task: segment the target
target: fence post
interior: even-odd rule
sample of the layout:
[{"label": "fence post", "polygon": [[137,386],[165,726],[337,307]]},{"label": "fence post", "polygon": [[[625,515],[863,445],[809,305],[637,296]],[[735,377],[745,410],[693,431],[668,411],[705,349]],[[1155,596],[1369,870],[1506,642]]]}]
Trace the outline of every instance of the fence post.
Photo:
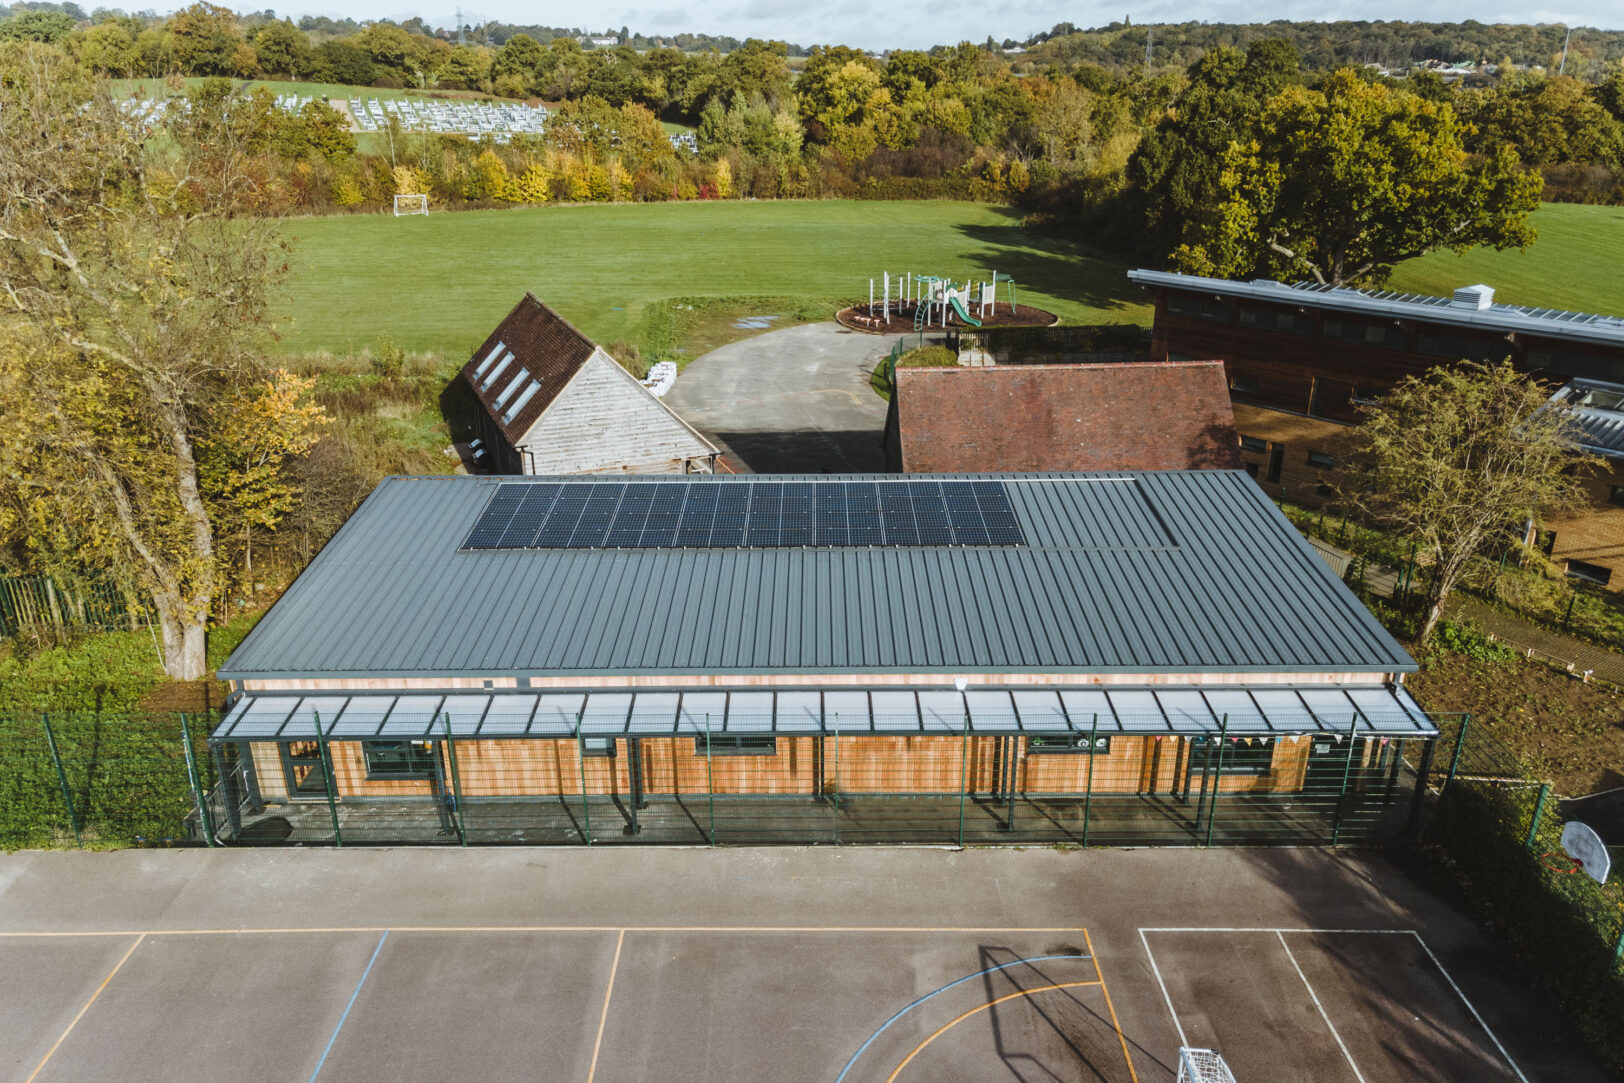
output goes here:
[{"label": "fence post", "polygon": [[964,844],[965,807],[968,779],[968,743],[970,719],[967,707],[964,713],[963,732],[961,743],[961,780],[958,822],[958,846],[962,848]]},{"label": "fence post", "polygon": [[583,805],[583,843],[589,846],[593,843],[590,825],[590,814],[585,767],[584,739],[582,729],[585,708],[583,703],[582,711],[577,715],[576,736],[581,793]]},{"label": "fence post", "polygon": [[841,785],[840,774],[840,737],[838,713],[833,715],[835,749],[834,760],[834,805],[835,809],[834,826],[834,840],[837,846],[840,842]]},{"label": "fence post", "polygon": [[1525,849],[1532,849],[1549,795],[1551,787],[1551,783],[1542,783],[1532,815],[1528,833],[1525,843]]},{"label": "fence post", "polygon": [[450,769],[454,822],[457,829],[461,846],[468,846],[465,822],[465,811],[462,801],[462,791],[459,766],[455,751],[449,713],[442,715],[444,726],[446,746]]},{"label": "fence post", "polygon": [[1428,781],[1436,750],[1437,738],[1432,737],[1425,740],[1417,773],[1417,778],[1413,793],[1409,821],[1409,829],[1413,838],[1419,839]]},{"label": "fence post", "polygon": [[1217,749],[1216,764],[1213,772],[1212,791],[1207,810],[1207,828],[1204,845],[1210,847],[1212,843],[1218,804],[1218,797],[1222,775],[1222,763],[1224,752],[1224,742],[1227,736],[1227,713],[1221,720]]},{"label": "fence post", "polygon": [[1346,803],[1348,786],[1351,775],[1351,767],[1355,748],[1358,717],[1357,712],[1350,722],[1348,734],[1348,747],[1345,759],[1344,770],[1333,820],[1333,825],[1331,841],[1332,846],[1338,845],[1342,820]]},{"label": "fence post", "polygon": [[318,713],[313,712],[319,754],[322,768],[325,792],[335,837],[335,846],[342,849],[343,843],[339,819],[336,809],[336,800],[332,758],[324,729]]},{"label": "fence post", "polygon": [[1470,714],[1462,714],[1460,726],[1445,781],[1440,793],[1447,793],[1456,776],[1471,718]]},{"label": "fence post", "polygon": [[1086,848],[1089,844],[1091,813],[1092,784],[1095,770],[1098,717],[1097,711],[1092,717],[1088,753],[1085,790],[1085,799],[1081,845]]},{"label": "fence post", "polygon": [[190,738],[186,712],[181,712],[179,717],[183,743],[184,759],[188,777],[199,819],[199,827],[204,832],[206,845],[211,848],[218,845],[213,829],[212,818],[209,813]]},{"label": "fence post", "polygon": [[708,838],[709,845],[714,847],[715,843],[714,791],[713,760],[711,738],[710,715],[708,711],[705,716],[706,764],[709,827]]},{"label": "fence post", "polygon": [[40,715],[49,749],[56,771],[60,788],[70,823],[70,827],[74,836],[76,848],[82,849],[82,840],[77,818],[63,764],[49,719],[48,713]]}]

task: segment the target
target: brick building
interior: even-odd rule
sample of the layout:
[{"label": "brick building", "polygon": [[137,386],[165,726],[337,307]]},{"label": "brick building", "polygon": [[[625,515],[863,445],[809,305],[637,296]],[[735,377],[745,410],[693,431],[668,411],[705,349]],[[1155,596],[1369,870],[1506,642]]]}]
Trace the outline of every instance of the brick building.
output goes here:
[{"label": "brick building", "polygon": [[[1243,465],[1271,495],[1313,505],[1327,496],[1360,402],[1379,396],[1401,379],[1462,358],[1489,361],[1509,359],[1556,390],[1576,381],[1624,386],[1624,318],[1495,303],[1489,286],[1467,286],[1448,298],[1265,281],[1241,282],[1135,269],[1128,277],[1156,294],[1152,360],[1218,359],[1225,363]],[[1594,482],[1594,502],[1579,512],[1553,520],[1552,555],[1576,572],[1619,587],[1624,577],[1624,508],[1617,466]]]},{"label": "brick building", "polygon": [[885,436],[888,467],[904,472],[1238,469],[1236,430],[1220,361],[1182,361],[1157,363],[1007,364],[937,368],[897,368]]}]

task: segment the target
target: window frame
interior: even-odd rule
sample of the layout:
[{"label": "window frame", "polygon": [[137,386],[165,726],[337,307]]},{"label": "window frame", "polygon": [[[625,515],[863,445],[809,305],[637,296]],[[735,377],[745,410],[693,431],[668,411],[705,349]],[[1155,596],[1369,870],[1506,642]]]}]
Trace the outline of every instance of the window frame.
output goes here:
[{"label": "window frame", "polygon": [[[1027,735],[1026,749],[1027,755],[1110,755],[1111,735],[1095,735],[1091,742],[1089,733],[1074,731],[1052,733],[1036,733]],[[1058,742],[1050,746],[1039,742]]]},{"label": "window frame", "polygon": [[[1278,738],[1268,738],[1226,737],[1232,747],[1214,750],[1207,744],[1209,738],[1204,736],[1190,738],[1193,748],[1191,761],[1199,764],[1198,769],[1204,772],[1210,768],[1217,777],[1234,777],[1263,778],[1272,773]],[[1234,760],[1233,754],[1244,747],[1245,752],[1253,755],[1252,759],[1241,761]],[[1254,761],[1257,752],[1267,752],[1269,761],[1261,765]],[[1197,755],[1204,757],[1211,755],[1211,760],[1195,761]],[[1240,741],[1257,741],[1261,743],[1242,746]],[[1213,740],[1219,739],[1214,735]]]},{"label": "window frame", "polygon": [[1607,501],[1610,505],[1624,506],[1624,485],[1611,485]]},{"label": "window frame", "polygon": [[739,734],[700,734],[695,736],[695,756],[760,756],[769,757],[778,755],[776,735]]},{"label": "window frame", "polygon": [[1585,582],[1605,587],[1609,584],[1614,569],[1586,561],[1568,558],[1564,562],[1564,572],[1566,576]]},{"label": "window frame", "polygon": [[1320,469],[1331,470],[1337,469],[1337,462],[1336,457],[1323,451],[1309,450],[1306,457],[1307,464]]},{"label": "window frame", "polygon": [[1239,434],[1239,446],[1241,451],[1256,454],[1267,454],[1268,448],[1268,441],[1264,438]]},{"label": "window frame", "polygon": [[[437,757],[436,742],[401,739],[382,739],[361,741],[367,780],[394,781],[433,781],[437,776]],[[397,749],[402,753],[398,762],[402,765],[399,769],[387,768],[387,761],[380,762],[376,757],[378,753]]]}]

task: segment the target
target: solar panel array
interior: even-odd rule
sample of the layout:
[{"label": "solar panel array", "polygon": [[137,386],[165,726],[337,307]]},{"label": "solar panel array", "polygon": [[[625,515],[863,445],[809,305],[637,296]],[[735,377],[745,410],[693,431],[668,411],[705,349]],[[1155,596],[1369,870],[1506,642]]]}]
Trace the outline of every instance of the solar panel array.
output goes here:
[{"label": "solar panel array", "polygon": [[729,483],[692,481],[652,483],[514,483],[499,485],[461,548],[466,550],[523,549],[864,547],[869,546],[1001,546],[1026,544],[1004,484],[994,481],[777,482]]},{"label": "solar panel array", "polygon": [[[1291,288],[1305,292],[1331,294],[1354,293],[1373,300],[1420,305],[1448,309],[1454,307],[1453,298],[1386,290],[1361,289],[1311,282],[1291,283]],[[1573,324],[1612,327],[1624,326],[1624,321],[1614,316],[1577,312],[1559,309],[1497,303],[1490,306],[1491,310],[1503,313],[1513,313],[1535,319]]]}]

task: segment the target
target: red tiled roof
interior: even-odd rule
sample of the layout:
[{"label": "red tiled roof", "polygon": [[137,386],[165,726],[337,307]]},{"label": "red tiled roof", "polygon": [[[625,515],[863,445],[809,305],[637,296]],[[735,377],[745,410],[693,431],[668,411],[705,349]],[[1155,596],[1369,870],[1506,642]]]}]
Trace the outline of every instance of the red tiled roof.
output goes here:
[{"label": "red tiled roof", "polygon": [[[594,343],[531,293],[527,293],[477,350],[461,371],[480,401],[509,440],[515,442],[524,435],[580,369],[596,348]],[[507,422],[502,419],[522,398],[522,406]]]},{"label": "red tiled roof", "polygon": [[1237,435],[1222,361],[1192,361],[897,369],[895,406],[904,472],[1239,469]]}]

